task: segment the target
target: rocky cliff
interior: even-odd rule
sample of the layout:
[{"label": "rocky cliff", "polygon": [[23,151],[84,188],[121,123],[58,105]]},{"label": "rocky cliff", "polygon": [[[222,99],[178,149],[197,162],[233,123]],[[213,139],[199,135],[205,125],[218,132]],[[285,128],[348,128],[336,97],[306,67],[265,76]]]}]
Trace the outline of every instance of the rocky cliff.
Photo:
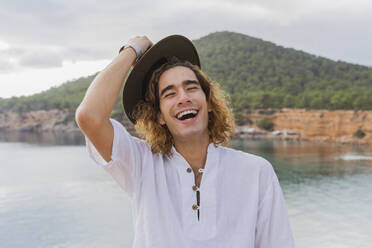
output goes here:
[{"label": "rocky cliff", "polygon": [[58,131],[77,131],[78,128],[74,120],[74,113],[72,113],[66,109],[66,110],[33,111],[25,113],[21,113],[9,112],[0,114],[0,131],[10,131],[33,132]]},{"label": "rocky cliff", "polygon": [[[18,113],[14,112],[0,113],[0,132],[14,131],[19,132],[71,132],[80,131],[75,121],[75,113],[68,110],[69,109],[59,110],[55,109],[46,111],[45,110],[26,112],[28,113]],[[116,115],[111,117],[119,121],[126,126],[128,131],[134,135],[135,130],[133,125],[126,119],[121,118],[121,115]]]},{"label": "rocky cliff", "polygon": [[[254,137],[259,137],[266,133],[257,127],[256,122],[265,117],[271,119],[274,124],[274,130],[269,137],[284,135],[295,138],[311,140],[332,141],[348,143],[353,143],[372,144],[372,111],[350,111],[338,110],[334,111],[322,110],[288,109],[282,109],[280,110],[253,110],[243,112],[243,121],[248,124],[240,126],[239,130],[243,133],[249,133],[258,134]],[[79,130],[74,120],[74,113],[67,110],[51,110],[49,111],[36,111],[25,113],[19,113],[9,112],[0,114],[0,131],[23,131],[34,132],[57,131],[71,132]],[[134,134],[134,127],[127,121],[119,120],[125,125],[130,132]],[[360,129],[365,135],[364,137],[356,138],[355,133]]]},{"label": "rocky cliff", "polygon": [[[298,134],[298,136],[302,139],[325,141],[331,141],[347,143],[351,143],[372,144],[372,111],[334,110],[336,111],[322,110],[288,109],[282,109],[280,110],[259,110],[247,111],[243,114],[246,123],[250,123],[245,127],[257,129],[256,122],[265,117],[270,119],[273,121],[275,130],[288,130]],[[364,133],[365,137],[355,137],[355,133],[358,131]]]}]

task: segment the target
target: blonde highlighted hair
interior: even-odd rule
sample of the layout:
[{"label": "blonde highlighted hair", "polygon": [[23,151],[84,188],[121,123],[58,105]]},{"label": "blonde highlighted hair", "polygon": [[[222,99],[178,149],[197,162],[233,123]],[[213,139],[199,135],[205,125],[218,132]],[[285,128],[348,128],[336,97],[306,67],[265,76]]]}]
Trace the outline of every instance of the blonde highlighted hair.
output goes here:
[{"label": "blonde highlighted hair", "polygon": [[183,66],[192,70],[195,74],[202,88],[211,107],[212,111],[208,113],[208,130],[210,142],[214,143],[215,146],[220,145],[226,145],[233,135],[235,126],[232,112],[229,104],[228,97],[225,92],[221,90],[218,83],[210,80],[206,74],[202,72],[198,66],[194,65],[187,61],[181,61],[174,57],[169,61],[161,66],[152,73],[147,91],[145,95],[145,100],[140,102],[136,107],[134,113],[136,121],[135,127],[137,132],[150,144],[153,153],[160,153],[165,157],[169,157],[171,153],[171,148],[174,143],[173,138],[166,125],[161,125],[158,121],[158,114],[160,111],[158,85],[161,74],[167,70],[177,66]]}]

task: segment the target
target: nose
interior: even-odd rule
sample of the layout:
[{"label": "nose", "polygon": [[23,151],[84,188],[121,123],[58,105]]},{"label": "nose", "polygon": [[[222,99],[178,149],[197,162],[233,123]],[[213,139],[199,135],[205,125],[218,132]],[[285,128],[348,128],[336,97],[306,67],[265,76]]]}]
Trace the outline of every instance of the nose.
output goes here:
[{"label": "nose", "polygon": [[185,104],[191,103],[191,99],[189,95],[186,91],[182,89],[182,91],[181,89],[178,95],[179,96],[178,101],[178,105],[181,106]]}]

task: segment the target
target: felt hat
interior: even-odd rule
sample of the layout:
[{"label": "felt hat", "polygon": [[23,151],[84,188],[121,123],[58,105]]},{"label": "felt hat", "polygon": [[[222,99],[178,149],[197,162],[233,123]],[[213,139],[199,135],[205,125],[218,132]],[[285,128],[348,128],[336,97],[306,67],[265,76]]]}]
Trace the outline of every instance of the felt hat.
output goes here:
[{"label": "felt hat", "polygon": [[145,98],[145,96],[152,73],[163,64],[169,61],[173,56],[180,60],[187,61],[200,67],[200,60],[196,49],[191,41],[185,37],[180,35],[171,35],[161,40],[149,48],[139,59],[128,76],[124,87],[122,100],[124,109],[127,116],[132,123],[136,122],[133,111],[138,103]]}]

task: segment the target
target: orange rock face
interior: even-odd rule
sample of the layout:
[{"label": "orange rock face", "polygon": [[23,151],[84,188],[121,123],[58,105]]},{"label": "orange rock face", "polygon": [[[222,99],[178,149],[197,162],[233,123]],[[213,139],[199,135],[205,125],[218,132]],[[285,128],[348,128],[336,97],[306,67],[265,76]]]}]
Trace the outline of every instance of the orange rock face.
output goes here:
[{"label": "orange rock face", "polygon": [[[248,118],[255,124],[249,126],[255,127],[256,121],[264,117],[268,117],[272,119],[275,126],[275,130],[293,130],[299,133],[302,139],[346,142],[372,144],[372,111],[334,110],[336,111],[321,110],[289,109],[283,109],[279,110],[273,111],[271,114],[270,111],[255,110],[245,115]],[[352,135],[359,129],[365,133],[365,137],[361,138],[357,138]]]},{"label": "orange rock face", "polygon": [[[273,120],[275,130],[292,130],[299,134],[301,139],[342,142],[349,143],[372,144],[372,111],[334,110],[336,111],[322,110],[288,109],[283,109],[279,110],[255,110],[248,112],[242,114],[246,120],[250,119],[252,124],[246,126],[250,128],[257,128],[255,123],[264,117],[267,117]],[[22,114],[14,113],[4,113],[0,114],[0,131],[10,131],[14,130],[23,131],[74,131],[78,130],[74,120],[74,115],[66,110],[50,110],[48,111],[36,111]],[[353,136],[358,129],[362,130],[366,135],[362,138],[357,138]],[[129,125],[126,121],[124,124],[131,133],[135,135],[133,125]]]}]

